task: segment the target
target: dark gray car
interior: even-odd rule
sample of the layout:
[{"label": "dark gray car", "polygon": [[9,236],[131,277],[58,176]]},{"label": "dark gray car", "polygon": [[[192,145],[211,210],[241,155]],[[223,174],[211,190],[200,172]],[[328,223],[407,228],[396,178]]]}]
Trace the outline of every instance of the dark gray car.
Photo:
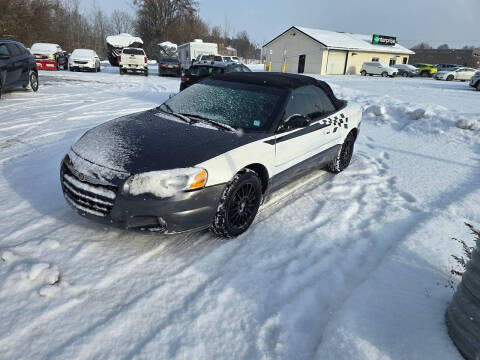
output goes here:
[{"label": "dark gray car", "polygon": [[18,87],[28,88],[34,91],[38,91],[38,70],[34,59],[30,52],[26,49],[24,45],[16,41],[5,39],[0,39],[0,99],[2,93],[6,90]]}]

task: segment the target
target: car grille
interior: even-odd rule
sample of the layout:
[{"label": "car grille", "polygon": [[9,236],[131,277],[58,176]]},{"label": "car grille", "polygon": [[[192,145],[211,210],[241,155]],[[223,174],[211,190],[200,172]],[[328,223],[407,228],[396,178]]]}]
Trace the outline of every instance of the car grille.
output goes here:
[{"label": "car grille", "polygon": [[75,64],[86,64],[89,62],[85,61],[74,61]]},{"label": "car grille", "polygon": [[64,162],[62,166],[61,176],[64,194],[67,201],[75,208],[82,212],[102,217],[108,216],[113,207],[116,197],[116,193],[117,187],[112,185],[110,186],[95,184],[85,181],[85,178],[81,179],[82,175],[75,175]]}]

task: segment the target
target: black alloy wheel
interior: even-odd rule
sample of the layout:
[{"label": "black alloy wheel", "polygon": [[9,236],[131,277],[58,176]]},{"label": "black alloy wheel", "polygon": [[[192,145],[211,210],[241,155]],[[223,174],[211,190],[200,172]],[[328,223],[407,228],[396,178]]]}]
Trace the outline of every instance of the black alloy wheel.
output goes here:
[{"label": "black alloy wheel", "polygon": [[32,90],[34,92],[38,91],[39,83],[38,79],[38,75],[35,71],[31,70],[29,76],[29,83],[28,88]]},{"label": "black alloy wheel", "polygon": [[339,152],[333,162],[329,165],[328,169],[334,173],[339,173],[348,167],[351,161],[353,155],[355,140],[355,136],[353,132],[350,132],[347,136]]},{"label": "black alloy wheel", "polygon": [[262,197],[262,188],[260,179],[256,173],[246,168],[245,171],[238,173],[226,187],[221,197],[220,203],[213,223],[211,229],[214,233],[222,237],[231,238],[239,235],[246,231],[252,223],[258,211]]}]

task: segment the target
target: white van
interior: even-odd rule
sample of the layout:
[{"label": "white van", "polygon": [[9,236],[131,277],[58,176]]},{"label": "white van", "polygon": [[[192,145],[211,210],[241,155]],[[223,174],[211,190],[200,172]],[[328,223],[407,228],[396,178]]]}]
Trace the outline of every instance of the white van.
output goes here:
[{"label": "white van", "polygon": [[393,77],[397,75],[398,73],[398,69],[391,67],[384,63],[375,61],[373,62],[367,62],[363,63],[360,73],[362,76],[371,75],[379,75],[383,77],[387,77],[388,76]]},{"label": "white van", "polygon": [[177,50],[178,54],[178,58],[182,65],[182,68],[186,70],[190,67],[193,62],[199,55],[208,54],[218,55],[218,45],[215,43],[205,43],[200,39],[195,39],[194,41],[189,43],[183,44],[178,46]]}]

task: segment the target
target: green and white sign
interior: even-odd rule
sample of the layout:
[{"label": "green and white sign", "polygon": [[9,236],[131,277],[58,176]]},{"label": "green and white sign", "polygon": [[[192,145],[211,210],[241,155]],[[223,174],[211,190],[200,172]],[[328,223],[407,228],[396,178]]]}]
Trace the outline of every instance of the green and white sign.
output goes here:
[{"label": "green and white sign", "polygon": [[374,34],[372,40],[372,44],[377,45],[382,45],[395,46],[396,42],[396,37]]}]

